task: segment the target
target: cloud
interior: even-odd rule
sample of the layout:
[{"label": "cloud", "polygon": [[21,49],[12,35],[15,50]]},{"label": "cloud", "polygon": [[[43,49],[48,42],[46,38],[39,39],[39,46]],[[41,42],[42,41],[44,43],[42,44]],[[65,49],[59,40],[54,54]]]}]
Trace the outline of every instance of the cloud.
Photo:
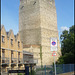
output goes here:
[{"label": "cloud", "polygon": [[69,28],[65,26],[62,26],[61,28],[61,32],[65,30],[69,31]]}]

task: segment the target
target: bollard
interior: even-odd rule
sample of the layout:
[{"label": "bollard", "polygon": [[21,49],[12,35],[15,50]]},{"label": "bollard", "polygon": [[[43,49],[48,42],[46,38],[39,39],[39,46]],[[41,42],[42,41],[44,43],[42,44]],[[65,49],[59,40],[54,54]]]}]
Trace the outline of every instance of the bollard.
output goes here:
[{"label": "bollard", "polygon": [[45,66],[45,75],[46,75],[46,64]]},{"label": "bollard", "polygon": [[32,66],[30,66],[31,68],[31,75],[32,75]]},{"label": "bollard", "polygon": [[25,66],[25,75],[29,75],[29,66]]}]

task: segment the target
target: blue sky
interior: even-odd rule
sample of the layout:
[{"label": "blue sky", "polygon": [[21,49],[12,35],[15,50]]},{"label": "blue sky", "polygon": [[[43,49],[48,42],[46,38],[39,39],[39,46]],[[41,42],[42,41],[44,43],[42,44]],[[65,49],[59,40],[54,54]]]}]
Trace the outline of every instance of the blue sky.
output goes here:
[{"label": "blue sky", "polygon": [[[17,33],[19,30],[19,8],[20,0],[1,0],[1,25],[2,23],[5,27],[6,31],[9,31],[11,28],[13,30],[14,34],[18,34]],[[59,33],[59,37],[60,35],[62,30],[67,29],[68,31],[69,27],[72,27],[70,26],[74,25],[74,0],[55,0],[55,3],[57,15],[57,24]]]}]

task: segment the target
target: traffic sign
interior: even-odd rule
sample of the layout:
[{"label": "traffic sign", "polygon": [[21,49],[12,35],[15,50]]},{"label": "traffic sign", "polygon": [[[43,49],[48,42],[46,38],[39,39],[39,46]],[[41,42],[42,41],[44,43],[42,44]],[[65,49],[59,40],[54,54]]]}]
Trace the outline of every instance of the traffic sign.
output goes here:
[{"label": "traffic sign", "polygon": [[57,51],[57,38],[51,38],[50,41],[51,51]]},{"label": "traffic sign", "polygon": [[57,56],[56,52],[54,51],[52,54],[52,56]]},{"label": "traffic sign", "polygon": [[54,41],[52,41],[52,45],[55,46],[56,44],[56,42]]}]

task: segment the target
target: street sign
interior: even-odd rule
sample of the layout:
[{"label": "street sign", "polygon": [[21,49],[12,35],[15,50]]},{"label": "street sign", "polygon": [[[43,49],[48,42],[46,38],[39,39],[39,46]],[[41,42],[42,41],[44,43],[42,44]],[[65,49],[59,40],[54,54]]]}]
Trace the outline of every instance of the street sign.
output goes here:
[{"label": "street sign", "polygon": [[55,46],[56,44],[55,40],[54,42],[53,40],[52,45]]},{"label": "street sign", "polygon": [[57,38],[52,38],[50,39],[51,51],[57,51]]},{"label": "street sign", "polygon": [[52,54],[52,56],[57,56],[56,52],[54,51]]},{"label": "street sign", "polygon": [[8,75],[11,73],[25,73],[25,75],[29,75],[29,66],[25,66],[25,70],[10,70],[8,71]]},{"label": "street sign", "polygon": [[9,70],[8,73],[25,73],[25,70]]}]

